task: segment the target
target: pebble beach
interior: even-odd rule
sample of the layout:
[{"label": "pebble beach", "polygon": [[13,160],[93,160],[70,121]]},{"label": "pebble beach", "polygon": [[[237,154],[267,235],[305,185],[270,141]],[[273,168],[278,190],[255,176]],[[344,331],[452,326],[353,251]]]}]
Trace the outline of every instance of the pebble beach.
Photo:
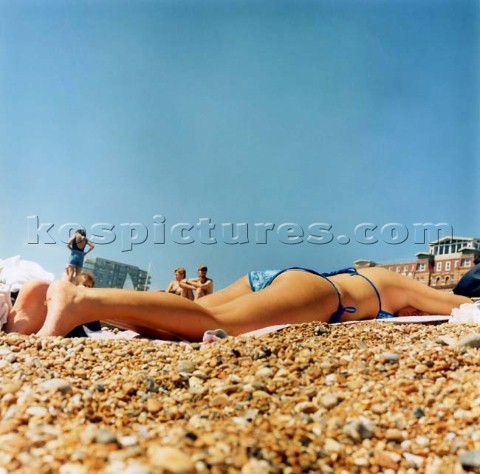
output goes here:
[{"label": "pebble beach", "polygon": [[119,474],[262,473],[402,473],[453,474],[476,471],[480,466],[480,380],[480,330],[473,324],[396,324],[373,322],[333,326],[311,323],[256,337],[227,338],[210,344],[161,344],[147,339],[117,340],[46,338],[0,333],[0,473]]}]

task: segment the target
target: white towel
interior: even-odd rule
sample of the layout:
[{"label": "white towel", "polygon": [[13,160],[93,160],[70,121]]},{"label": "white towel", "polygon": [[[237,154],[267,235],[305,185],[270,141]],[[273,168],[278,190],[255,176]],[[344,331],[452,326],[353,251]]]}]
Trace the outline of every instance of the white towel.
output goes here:
[{"label": "white towel", "polygon": [[480,323],[480,301],[472,304],[468,303],[462,304],[459,308],[455,308],[452,310],[451,317],[449,321],[451,323],[457,324],[466,323]]},{"label": "white towel", "polygon": [[6,284],[12,292],[19,291],[23,284],[28,281],[40,279],[50,282],[54,282],[54,274],[46,271],[39,264],[35,262],[21,259],[20,256],[14,256],[4,260],[0,259],[0,283]]}]

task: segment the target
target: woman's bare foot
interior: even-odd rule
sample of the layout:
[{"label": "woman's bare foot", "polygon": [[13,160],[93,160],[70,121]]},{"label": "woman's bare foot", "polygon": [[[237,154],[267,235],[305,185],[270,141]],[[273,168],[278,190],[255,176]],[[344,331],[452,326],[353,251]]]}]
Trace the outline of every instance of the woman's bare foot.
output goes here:
[{"label": "woman's bare foot", "polygon": [[35,333],[43,326],[47,312],[47,308],[45,304],[46,296],[49,283],[45,281],[36,280],[25,283],[20,291],[15,303],[8,316],[7,323],[4,329],[7,332],[17,332],[23,334],[30,334]]},{"label": "woman's bare foot", "polygon": [[81,300],[84,289],[66,281],[56,281],[49,286],[46,297],[46,301],[48,310],[44,324],[37,333],[40,336],[64,336],[74,328],[87,321],[79,320],[80,314],[78,308],[78,304]]}]

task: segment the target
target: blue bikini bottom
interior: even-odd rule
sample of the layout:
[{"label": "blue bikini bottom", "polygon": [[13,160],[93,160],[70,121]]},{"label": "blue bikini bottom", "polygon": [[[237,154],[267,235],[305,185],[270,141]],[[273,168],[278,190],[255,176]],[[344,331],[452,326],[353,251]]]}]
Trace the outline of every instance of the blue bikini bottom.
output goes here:
[{"label": "blue bikini bottom", "polygon": [[319,273],[313,270],[301,267],[292,267],[287,269],[279,270],[251,271],[248,275],[251,289],[255,292],[262,290],[271,284],[276,277],[285,272],[291,270],[299,270],[314,274],[323,278],[331,284],[336,293],[338,300],[338,305],[337,310],[330,316],[328,324],[339,323],[344,313],[355,313],[358,309],[353,306],[344,306],[342,303],[340,292],[334,283],[328,278],[335,275],[342,274],[350,274],[350,276],[360,276],[368,282],[374,290],[378,300],[379,306],[379,310],[375,319],[383,319],[395,317],[393,314],[382,310],[382,305],[380,293],[372,281],[364,275],[359,273],[355,268],[347,268],[332,272],[326,273]]}]

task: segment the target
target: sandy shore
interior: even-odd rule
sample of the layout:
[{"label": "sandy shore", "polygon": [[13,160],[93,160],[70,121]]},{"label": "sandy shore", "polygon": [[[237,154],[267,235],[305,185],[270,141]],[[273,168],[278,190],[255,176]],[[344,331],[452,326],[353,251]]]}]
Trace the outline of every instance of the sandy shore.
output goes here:
[{"label": "sandy shore", "polygon": [[480,356],[477,347],[480,341],[471,335],[480,329],[473,325],[397,325],[377,322],[331,327],[314,323],[259,337],[231,338],[206,345],[160,345],[147,340],[40,339],[34,336],[0,334],[1,411],[0,434],[0,473],[92,473],[127,474],[211,472],[216,473],[424,473],[460,473],[480,463],[473,451],[480,448],[480,430],[478,426],[480,411]]}]

